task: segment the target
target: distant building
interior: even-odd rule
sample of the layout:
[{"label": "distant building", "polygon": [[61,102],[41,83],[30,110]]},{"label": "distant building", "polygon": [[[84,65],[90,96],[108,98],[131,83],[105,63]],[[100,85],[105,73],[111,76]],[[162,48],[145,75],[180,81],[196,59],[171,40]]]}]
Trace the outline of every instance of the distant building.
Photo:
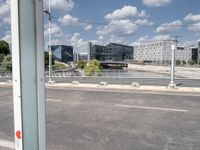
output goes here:
[{"label": "distant building", "polygon": [[174,41],[155,41],[153,42],[146,43],[142,43],[135,45],[134,46],[134,60],[140,62],[145,62],[161,64],[166,64],[170,63],[171,59],[171,48],[172,44],[176,44],[175,43]]},{"label": "distant building", "polygon": [[71,62],[73,62],[73,48],[72,46],[62,45],[52,45],[51,48],[53,56],[54,59],[58,61],[66,63]]},{"label": "distant building", "polygon": [[132,61],[133,59],[133,47],[125,45],[113,43],[109,43],[109,44],[105,46],[99,45],[92,45],[90,49],[90,59],[96,59],[100,61]]},{"label": "distant building", "polygon": [[134,50],[132,46],[129,46],[120,44],[112,43],[108,43],[110,44],[106,45],[107,50],[109,53],[110,57],[112,61],[130,61],[130,60],[132,61],[133,60]]}]

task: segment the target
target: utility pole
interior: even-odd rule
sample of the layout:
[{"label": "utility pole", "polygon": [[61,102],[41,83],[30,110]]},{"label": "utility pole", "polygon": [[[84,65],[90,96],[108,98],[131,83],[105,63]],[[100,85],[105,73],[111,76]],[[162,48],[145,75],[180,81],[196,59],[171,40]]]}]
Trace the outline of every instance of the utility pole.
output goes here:
[{"label": "utility pole", "polygon": [[43,15],[43,1],[39,0],[11,0],[11,20],[12,42],[12,53],[13,75],[13,95],[14,115],[15,137],[15,150],[46,150],[46,137],[45,114],[45,92],[44,81],[45,83],[44,74],[44,56]]},{"label": "utility pole", "polygon": [[48,10],[44,10],[44,13],[48,15],[48,24],[49,28],[48,26],[49,30],[49,43],[48,41],[49,45],[48,43],[49,55],[49,78],[48,83],[51,84],[55,83],[56,82],[52,80],[52,56],[51,41],[51,23],[53,16],[52,18],[51,11],[51,0],[49,0],[49,6]]}]

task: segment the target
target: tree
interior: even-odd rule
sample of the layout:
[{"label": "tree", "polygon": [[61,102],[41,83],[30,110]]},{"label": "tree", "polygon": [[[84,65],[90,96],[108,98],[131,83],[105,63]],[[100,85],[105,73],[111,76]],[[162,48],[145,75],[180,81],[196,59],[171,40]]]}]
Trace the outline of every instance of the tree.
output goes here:
[{"label": "tree", "polygon": [[6,41],[2,40],[0,40],[0,54],[2,54],[6,55],[10,54],[10,50],[9,45]]},{"label": "tree", "polygon": [[87,77],[88,76],[98,76],[101,70],[100,67],[100,62],[97,60],[90,60],[92,61],[88,62],[89,63],[85,66],[84,71]]},{"label": "tree", "polygon": [[[44,64],[45,62],[45,67],[48,67],[49,65],[49,52],[45,51],[44,54],[44,62],[45,60]],[[55,63],[55,61],[53,57],[52,58],[52,65],[56,64]]]},{"label": "tree", "polygon": [[181,62],[178,58],[176,61],[176,65],[178,66],[182,63]]},{"label": "tree", "polygon": [[86,61],[81,60],[77,62],[77,67],[81,69],[84,69],[87,63]]},{"label": "tree", "polygon": [[5,70],[10,71],[12,71],[12,59],[11,55],[7,55],[6,57],[5,55],[3,62],[2,61],[2,66]]},{"label": "tree", "polygon": [[0,66],[4,59],[5,55],[6,54],[1,54],[0,52]]}]

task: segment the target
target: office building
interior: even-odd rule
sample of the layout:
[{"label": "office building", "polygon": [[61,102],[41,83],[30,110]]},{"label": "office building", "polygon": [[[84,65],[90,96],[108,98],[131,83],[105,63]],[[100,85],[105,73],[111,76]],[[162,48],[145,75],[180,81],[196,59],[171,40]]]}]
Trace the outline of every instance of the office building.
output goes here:
[{"label": "office building", "polygon": [[53,45],[51,46],[52,54],[54,55],[52,55],[55,60],[58,61],[66,63],[71,62],[73,62],[73,48],[72,46],[62,45]]},{"label": "office building", "polygon": [[99,45],[92,45],[89,51],[90,51],[90,59],[96,59],[100,61],[132,61],[133,59],[133,47],[125,45],[118,44],[114,43],[110,43],[105,46]]}]

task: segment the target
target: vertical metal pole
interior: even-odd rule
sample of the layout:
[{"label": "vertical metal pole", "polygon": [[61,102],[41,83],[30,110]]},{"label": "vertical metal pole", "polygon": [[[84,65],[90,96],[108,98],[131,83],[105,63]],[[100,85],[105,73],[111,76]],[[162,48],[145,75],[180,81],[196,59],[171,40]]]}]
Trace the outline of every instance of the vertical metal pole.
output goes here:
[{"label": "vertical metal pole", "polygon": [[14,113],[15,135],[15,150],[46,150],[46,141],[45,118],[45,103],[44,80],[44,60],[43,27],[43,2],[40,0],[11,0],[11,19],[12,41],[12,50],[13,72],[13,93]]},{"label": "vertical metal pole", "polygon": [[51,80],[52,77],[52,73],[51,75],[52,69],[52,56],[51,41],[51,0],[49,0],[49,11],[48,9],[49,15],[49,82],[50,84],[52,82],[52,78]]}]

